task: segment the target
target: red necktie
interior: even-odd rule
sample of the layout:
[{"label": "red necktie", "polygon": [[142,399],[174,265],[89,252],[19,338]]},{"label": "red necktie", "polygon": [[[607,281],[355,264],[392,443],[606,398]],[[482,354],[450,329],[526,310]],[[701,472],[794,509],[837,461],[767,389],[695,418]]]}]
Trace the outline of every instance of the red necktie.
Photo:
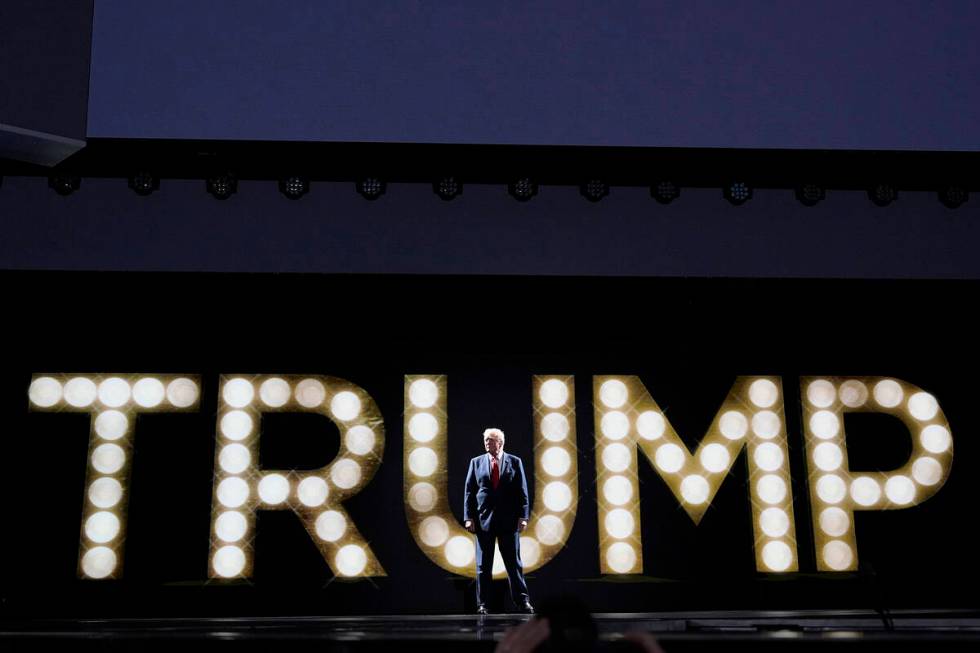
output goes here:
[{"label": "red necktie", "polygon": [[499,482],[499,470],[497,462],[496,457],[491,457],[491,480],[493,488],[496,490],[498,486]]}]

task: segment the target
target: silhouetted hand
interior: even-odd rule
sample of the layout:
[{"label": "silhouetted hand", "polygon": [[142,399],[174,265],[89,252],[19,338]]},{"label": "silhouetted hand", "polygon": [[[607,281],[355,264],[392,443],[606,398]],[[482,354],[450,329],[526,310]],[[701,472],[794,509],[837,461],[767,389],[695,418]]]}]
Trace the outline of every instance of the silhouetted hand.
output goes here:
[{"label": "silhouetted hand", "polygon": [[649,632],[639,631],[634,631],[625,634],[624,639],[636,645],[637,649],[645,653],[665,653],[659,645],[655,638]]},{"label": "silhouetted hand", "polygon": [[503,638],[495,648],[495,653],[530,653],[549,637],[550,631],[548,620],[541,618],[533,618],[525,623],[507,630]]},{"label": "silhouetted hand", "polygon": [[464,523],[464,528],[468,531],[475,534],[476,530],[475,523],[471,520],[466,520]]}]

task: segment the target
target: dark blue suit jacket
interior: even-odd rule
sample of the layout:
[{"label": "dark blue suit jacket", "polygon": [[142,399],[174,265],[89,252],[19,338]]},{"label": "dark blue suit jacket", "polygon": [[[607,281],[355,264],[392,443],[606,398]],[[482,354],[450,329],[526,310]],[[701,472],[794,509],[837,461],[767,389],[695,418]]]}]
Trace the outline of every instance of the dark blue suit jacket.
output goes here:
[{"label": "dark blue suit jacket", "polygon": [[479,525],[479,530],[490,532],[516,532],[519,518],[529,519],[529,502],[526,478],[521,459],[516,456],[503,452],[501,458],[499,486],[494,490],[491,480],[489,457],[486,453],[471,460],[465,484],[464,503],[464,521],[470,520]]}]

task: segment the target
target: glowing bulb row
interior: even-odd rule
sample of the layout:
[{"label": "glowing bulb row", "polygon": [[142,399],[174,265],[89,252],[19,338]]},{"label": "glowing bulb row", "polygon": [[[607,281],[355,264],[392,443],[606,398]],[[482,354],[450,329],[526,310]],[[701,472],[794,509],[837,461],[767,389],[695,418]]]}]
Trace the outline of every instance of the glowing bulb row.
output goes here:
[{"label": "glowing bulb row", "polygon": [[441,375],[406,376],[404,384],[405,402],[404,427],[407,434],[404,451],[404,476],[407,518],[412,536],[429,558],[441,567],[455,573],[472,576],[476,551],[472,536],[453,517],[446,492],[448,471],[445,462],[447,454],[446,377]]},{"label": "glowing bulb row", "polygon": [[[373,476],[380,462],[384,445],[383,421],[373,400],[361,389],[345,381],[331,377],[222,377],[216,451],[211,577],[235,578],[251,576],[251,557],[255,511],[259,509],[289,509],[298,514],[334,573],[348,577],[384,575],[383,569],[341,505],[342,501],[357,493]],[[259,445],[261,413],[275,411],[312,412],[322,414],[335,422],[343,435],[339,456],[327,466],[310,472],[291,470],[259,470],[255,464]]]},{"label": "glowing bulb row", "polygon": [[[405,481],[406,513],[413,537],[431,560],[448,571],[475,577],[475,546],[472,535],[465,531],[452,514],[447,495],[447,384],[445,375],[405,376],[405,429],[408,435],[405,447]],[[577,456],[575,446],[574,384],[572,377],[552,377],[534,376],[533,400],[535,419],[535,477],[538,481],[528,528],[520,538],[522,561],[527,572],[546,564],[567,541],[577,508]],[[494,555],[493,574],[499,578],[506,574],[499,551]],[[475,447],[479,437],[477,433],[471,440]]]},{"label": "glowing bulb row", "polygon": [[[952,439],[949,427],[935,397],[910,384],[889,378],[868,377],[864,378],[801,378],[804,400],[804,419],[808,461],[811,471],[810,493],[813,509],[818,569],[825,571],[847,571],[857,569],[858,563],[853,514],[855,510],[904,508],[921,502],[936,492],[945,480],[952,460]],[[913,435],[913,451],[908,463],[893,472],[852,472],[847,465],[846,439],[843,416],[847,412],[880,412],[894,415],[903,421]]]},{"label": "glowing bulb row", "polygon": [[637,377],[596,377],[594,381],[595,419],[599,427],[597,471],[600,489],[599,503],[601,564],[604,573],[639,573],[642,569],[636,450],[639,446],[697,524],[742,447],[748,446],[752,483],[752,498],[758,569],[779,572],[798,569],[785,433],[783,429],[781,391],[776,378],[738,379],[697,452],[692,456]]},{"label": "glowing bulb row", "polygon": [[127,510],[127,493],[132,454],[132,437],[136,414],[141,412],[190,410],[196,408],[200,394],[199,382],[194,378],[151,375],[119,375],[97,376],[75,375],[35,375],[29,387],[28,394],[33,409],[87,412],[92,416],[83,512],[78,571],[80,577],[92,579],[117,578],[121,575]]},{"label": "glowing bulb row", "polygon": [[35,376],[29,387],[29,398],[33,407],[43,409],[55,408],[74,409],[86,409],[97,405],[117,409],[133,408],[137,410],[146,409],[184,409],[193,407],[199,399],[199,386],[195,380],[187,377],[167,378],[156,376],[109,376],[105,378],[78,375],[74,376]]}]

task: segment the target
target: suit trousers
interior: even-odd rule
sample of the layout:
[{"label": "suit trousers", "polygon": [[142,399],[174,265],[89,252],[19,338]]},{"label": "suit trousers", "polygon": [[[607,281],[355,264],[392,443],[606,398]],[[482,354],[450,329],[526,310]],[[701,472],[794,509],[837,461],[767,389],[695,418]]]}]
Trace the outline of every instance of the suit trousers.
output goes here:
[{"label": "suit trousers", "polygon": [[495,548],[494,543],[496,539],[507,572],[511,596],[516,606],[521,607],[529,598],[519,548],[520,534],[515,530],[489,530],[491,531],[476,530],[476,550],[477,572],[476,591],[478,604],[488,605]]}]

